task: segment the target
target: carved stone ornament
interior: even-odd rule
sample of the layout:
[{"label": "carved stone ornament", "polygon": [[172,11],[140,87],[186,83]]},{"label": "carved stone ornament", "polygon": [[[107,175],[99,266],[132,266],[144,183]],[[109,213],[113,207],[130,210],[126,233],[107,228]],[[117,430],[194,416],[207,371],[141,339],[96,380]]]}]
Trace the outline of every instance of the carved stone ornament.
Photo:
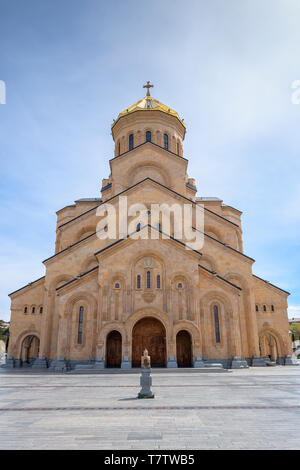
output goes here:
[{"label": "carved stone ornament", "polygon": [[146,292],[142,294],[142,298],[146,301],[145,302],[149,303],[153,302],[155,298],[155,294],[152,292]]}]

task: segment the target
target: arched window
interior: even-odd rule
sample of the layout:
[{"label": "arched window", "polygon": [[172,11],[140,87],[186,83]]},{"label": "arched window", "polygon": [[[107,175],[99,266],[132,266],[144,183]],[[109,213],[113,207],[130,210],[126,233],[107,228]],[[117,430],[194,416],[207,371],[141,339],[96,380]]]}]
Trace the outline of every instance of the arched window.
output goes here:
[{"label": "arched window", "polygon": [[32,314],[36,313],[35,312],[35,307],[33,305],[32,310]]},{"label": "arched window", "polygon": [[256,305],[255,308],[256,312],[260,311],[259,310],[258,305]]},{"label": "arched window", "polygon": [[27,306],[25,306],[24,309],[24,314],[27,314],[28,310]]},{"label": "arched window", "polygon": [[157,283],[157,288],[160,289],[161,287],[161,279],[160,275],[157,275],[157,279],[156,277]]},{"label": "arched window", "polygon": [[266,305],[263,305],[263,311],[266,312]]},{"label": "arched window", "polygon": [[216,304],[214,307],[214,315],[215,331],[216,343],[220,343],[220,337],[219,320],[219,316],[218,307]]},{"label": "arched window", "polygon": [[82,337],[83,323],[84,307],[82,306],[80,306],[79,311],[78,328],[78,336],[77,340],[78,344],[82,344]]},{"label": "arched window", "polygon": [[166,134],[164,134],[164,147],[167,151],[168,149],[168,135]]},{"label": "arched window", "polygon": [[140,289],[141,287],[141,276],[139,275],[137,275],[137,289]]},{"label": "arched window", "polygon": [[134,147],[134,136],[135,135],[131,134],[129,136],[129,150],[132,150]]},{"label": "arched window", "polygon": [[120,287],[120,285],[117,281],[115,284],[115,289],[119,289]]},{"label": "arched window", "polygon": [[150,288],[151,286],[151,276],[150,271],[147,271],[147,276],[146,274],[147,283],[146,281],[147,288]]},{"label": "arched window", "polygon": [[43,312],[43,307],[41,305],[39,312],[41,315]]},{"label": "arched window", "polygon": [[177,289],[182,289],[183,286],[181,282],[179,282],[177,287],[179,288]]},{"label": "arched window", "polygon": [[151,142],[151,131],[146,131],[146,142]]}]

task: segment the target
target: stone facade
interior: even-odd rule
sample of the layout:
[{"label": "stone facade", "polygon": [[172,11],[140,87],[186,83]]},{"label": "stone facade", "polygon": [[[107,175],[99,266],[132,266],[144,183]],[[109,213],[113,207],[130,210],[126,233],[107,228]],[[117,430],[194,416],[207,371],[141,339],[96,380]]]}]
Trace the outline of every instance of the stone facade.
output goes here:
[{"label": "stone facade", "polygon": [[[81,199],[57,212],[57,221],[55,254],[44,261],[45,276],[10,294],[11,306],[10,344],[8,354],[10,366],[27,366],[31,364],[61,370],[80,365],[101,368],[107,366],[129,368],[132,364],[132,358],[147,347],[157,365],[173,367],[215,363],[222,363],[224,367],[242,367],[246,365],[265,365],[265,356],[284,365],[291,352],[287,311],[287,292],[253,275],[252,268],[254,260],[243,253],[241,212],[216,198],[196,197],[195,181],[187,175],[187,161],[183,156],[183,142],[185,135],[185,125],[176,112],[148,95],[137,103],[121,113],[111,127],[115,146],[115,155],[110,161],[110,177],[103,180],[101,198]],[[170,238],[164,238],[159,226],[155,228],[157,233],[156,239],[137,238],[147,231],[150,236],[154,229],[150,224],[135,233],[135,238],[100,239],[96,232],[98,221],[97,208],[108,202],[118,209],[119,196],[127,197],[127,204],[143,203],[150,210],[152,204],[192,204],[193,218],[198,207],[204,215],[204,244],[200,250],[186,250],[187,239],[176,239],[172,226]],[[137,218],[130,216],[129,223]]]}]

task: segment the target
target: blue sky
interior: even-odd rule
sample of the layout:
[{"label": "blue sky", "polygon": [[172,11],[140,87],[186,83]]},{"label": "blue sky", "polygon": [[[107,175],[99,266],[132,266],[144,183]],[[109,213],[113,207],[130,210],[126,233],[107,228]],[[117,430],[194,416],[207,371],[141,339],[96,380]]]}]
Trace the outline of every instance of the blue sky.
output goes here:
[{"label": "blue sky", "polygon": [[188,124],[184,152],[189,161],[189,176],[196,178],[199,196],[215,196],[243,211],[244,248],[246,254],[256,259],[253,269],[254,273],[289,291],[290,316],[300,316],[300,236],[299,133],[300,105],[291,104],[292,82],[300,79],[300,2],[296,0],[213,0],[209,2],[200,0],[154,0],[150,2],[139,0],[0,0],[0,79],[5,81],[7,90],[6,105],[0,105],[0,175],[1,179],[0,232],[0,318],[9,319],[9,299],[6,294],[45,274],[42,260],[54,253],[56,211],[80,197],[98,197],[102,178],[109,175],[108,161],[114,155],[110,124],[120,111],[144,96],[143,85],[147,79],[154,83],[153,96],[178,111]]}]

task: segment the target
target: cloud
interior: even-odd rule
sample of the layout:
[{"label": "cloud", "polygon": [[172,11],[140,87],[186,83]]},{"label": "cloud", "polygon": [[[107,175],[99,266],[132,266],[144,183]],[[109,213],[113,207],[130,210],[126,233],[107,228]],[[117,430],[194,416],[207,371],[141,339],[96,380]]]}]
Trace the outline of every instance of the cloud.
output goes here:
[{"label": "cloud", "polygon": [[292,305],[288,307],[288,316],[290,319],[293,318],[300,318],[300,305]]}]

